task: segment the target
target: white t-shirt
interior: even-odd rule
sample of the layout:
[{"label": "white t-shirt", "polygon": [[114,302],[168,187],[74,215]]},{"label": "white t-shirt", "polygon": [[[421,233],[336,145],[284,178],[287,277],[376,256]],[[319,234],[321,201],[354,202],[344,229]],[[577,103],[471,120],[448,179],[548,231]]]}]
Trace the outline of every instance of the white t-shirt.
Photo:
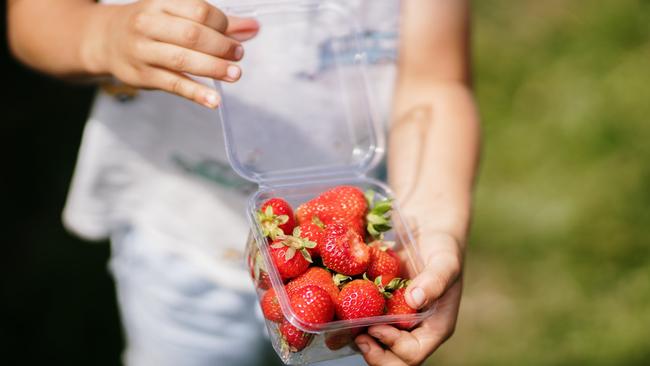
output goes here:
[{"label": "white t-shirt", "polygon": [[[256,190],[256,184],[239,177],[230,167],[226,155],[221,128],[213,111],[164,92],[142,91],[132,100],[122,101],[100,91],[97,96],[84,132],[75,173],[63,216],[66,227],[80,236],[92,240],[103,240],[122,227],[143,225],[161,232],[173,239],[169,245],[206,268],[217,281],[229,286],[246,287],[249,281],[243,274],[242,255],[249,228],[245,216],[246,196]],[[364,47],[367,54],[369,80],[377,116],[388,119],[394,77],[399,16],[399,0],[341,0],[355,11],[355,18],[361,23]],[[334,71],[326,51],[335,40],[319,40],[303,51],[317,63],[309,66],[310,77],[317,77]],[[229,115],[251,113],[250,101],[239,103],[236,96],[230,96]],[[255,1],[244,0],[212,1],[216,6]],[[254,109],[255,113],[276,113],[266,104],[263,109]],[[302,67],[296,59],[296,65],[287,65],[295,71]],[[305,77],[293,71],[288,77]],[[279,0],[266,0],[265,3],[288,2]],[[103,1],[107,3],[125,3],[129,1]],[[211,86],[212,80],[199,79]],[[267,45],[276,48],[282,45]]]}]

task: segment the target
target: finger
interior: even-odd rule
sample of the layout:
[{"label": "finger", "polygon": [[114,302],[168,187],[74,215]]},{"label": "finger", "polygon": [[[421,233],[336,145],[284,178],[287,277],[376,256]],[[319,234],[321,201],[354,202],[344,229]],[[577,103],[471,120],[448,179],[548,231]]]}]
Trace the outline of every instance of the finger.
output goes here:
[{"label": "finger", "polygon": [[432,316],[428,318],[417,328],[410,332],[406,331],[401,331],[391,326],[385,325],[372,326],[368,329],[368,333],[387,346],[391,353],[408,365],[419,365],[445,342],[454,332],[460,300],[460,295],[462,288],[462,282],[459,280],[450,288],[440,300],[438,304],[437,311]]},{"label": "finger", "polygon": [[248,40],[254,37],[259,31],[260,26],[258,21],[252,18],[244,18],[232,16],[228,16],[228,27],[225,34],[241,42]]},{"label": "finger", "polygon": [[185,19],[163,13],[155,15],[141,15],[137,24],[139,32],[153,39],[161,42],[174,44],[186,48],[225,59],[235,61],[239,61],[243,55],[243,48],[239,42],[218,32],[206,26]]},{"label": "finger", "polygon": [[155,68],[152,68],[146,72],[146,76],[149,86],[153,88],[166,91],[188,99],[209,108],[216,108],[220,102],[220,97],[216,91],[206,86],[192,80],[184,75],[167,70]]},{"label": "finger", "polygon": [[369,329],[369,334],[376,338],[385,345],[389,347],[390,351],[407,364],[419,364],[430,354],[429,350],[432,349],[431,342],[426,342],[426,338],[420,339],[411,333],[406,331],[401,331],[393,327],[384,325],[382,326],[374,326]]},{"label": "finger", "polygon": [[460,274],[461,270],[461,263],[460,254],[457,247],[443,246],[441,250],[433,251],[427,258],[426,263],[423,271],[415,277],[407,288],[405,298],[408,305],[416,310],[427,306],[443,295],[448,288],[454,283]]},{"label": "finger", "polygon": [[403,332],[396,328],[392,326],[386,325],[377,325],[375,326],[371,326],[368,330],[368,334],[377,339],[382,343],[388,347],[392,347],[399,338],[403,336],[402,332],[408,334],[408,332]]},{"label": "finger", "polygon": [[[416,338],[427,355],[434,352],[448,339],[452,336],[455,330],[459,309],[462,286],[462,281],[458,280],[445,294],[440,300],[433,316],[425,321],[422,325],[411,332],[411,335]],[[397,349],[394,346],[393,351],[400,354],[407,354],[408,350]]]},{"label": "finger", "polygon": [[209,27],[220,33],[224,33],[228,28],[228,19],[222,11],[202,0],[170,0],[162,2],[162,10],[172,15],[178,16]]},{"label": "finger", "polygon": [[226,60],[174,45],[158,42],[147,42],[140,49],[140,57],[146,62],[152,65],[165,68],[172,71],[188,73],[197,76],[202,76],[232,82],[238,80],[241,75],[240,67]]},{"label": "finger", "polygon": [[364,334],[359,336],[355,340],[355,342],[359,348],[366,362],[371,366],[404,366],[405,364],[394,354],[391,351],[385,350],[378,345],[370,336]]}]

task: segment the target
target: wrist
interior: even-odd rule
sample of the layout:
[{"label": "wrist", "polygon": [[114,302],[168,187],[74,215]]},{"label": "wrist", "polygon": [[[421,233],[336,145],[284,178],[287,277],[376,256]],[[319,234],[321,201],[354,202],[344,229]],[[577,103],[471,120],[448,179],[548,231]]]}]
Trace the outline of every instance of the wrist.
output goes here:
[{"label": "wrist", "polygon": [[108,61],[110,53],[108,41],[110,34],[112,21],[121,6],[96,4],[92,4],[85,7],[83,16],[86,20],[79,50],[81,63],[85,73],[94,76],[103,76],[111,74],[110,66]]},{"label": "wrist", "polygon": [[453,237],[461,247],[465,246],[466,239],[470,223],[470,208],[462,204],[434,204],[425,205],[408,205],[401,210],[408,224],[413,231],[416,237],[420,239],[424,236],[443,234]]}]

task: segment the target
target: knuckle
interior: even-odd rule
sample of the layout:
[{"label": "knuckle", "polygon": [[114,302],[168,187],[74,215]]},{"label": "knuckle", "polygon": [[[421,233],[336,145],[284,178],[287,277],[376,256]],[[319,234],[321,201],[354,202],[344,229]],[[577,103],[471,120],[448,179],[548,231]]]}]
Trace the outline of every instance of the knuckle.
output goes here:
[{"label": "knuckle", "polygon": [[137,75],[137,79],[142,80],[143,83],[151,83],[152,76],[153,76],[151,72],[148,68],[134,68],[133,73],[135,75]]},{"label": "knuckle", "polygon": [[134,55],[139,58],[146,54],[146,50],[147,46],[145,41],[140,39],[139,39],[132,41],[131,45],[133,52]]},{"label": "knuckle", "polygon": [[445,277],[439,272],[435,271],[430,271],[429,279],[428,283],[429,289],[431,293],[437,296],[441,295],[444,291],[447,285],[447,281]]},{"label": "knuckle", "polygon": [[133,30],[141,34],[145,32],[148,27],[149,16],[147,13],[141,12],[133,16],[132,21],[132,26]]},{"label": "knuckle", "polygon": [[183,51],[178,51],[174,53],[173,53],[170,59],[172,66],[173,67],[178,70],[184,70],[187,65],[187,53]]},{"label": "knuckle", "polygon": [[128,85],[139,86],[147,86],[146,81],[148,80],[143,77],[141,71],[137,69],[132,67],[128,67],[127,69],[116,75],[117,78]]},{"label": "knuckle", "polygon": [[194,25],[193,25],[186,27],[186,28],[183,32],[183,37],[186,43],[191,46],[196,46],[199,40],[201,35],[201,31],[199,27]]},{"label": "knuckle", "polygon": [[194,20],[199,23],[203,24],[207,22],[209,16],[210,10],[210,5],[204,2],[197,2],[194,6],[194,11],[193,9],[194,16]]},{"label": "knuckle", "polygon": [[172,92],[172,93],[179,94],[180,96],[182,89],[182,82],[181,78],[177,77],[170,77],[168,80],[167,84],[168,90]]},{"label": "knuckle", "polygon": [[448,264],[450,272],[450,277],[453,278],[457,277],[460,273],[462,266],[461,259],[459,255],[448,253],[446,256],[445,260]]}]

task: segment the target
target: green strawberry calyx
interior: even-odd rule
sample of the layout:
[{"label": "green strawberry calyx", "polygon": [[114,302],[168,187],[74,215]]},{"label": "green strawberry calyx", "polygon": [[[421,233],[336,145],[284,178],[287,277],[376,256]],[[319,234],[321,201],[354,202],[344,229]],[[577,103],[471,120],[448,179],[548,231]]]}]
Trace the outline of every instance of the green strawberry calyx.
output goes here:
[{"label": "green strawberry calyx", "polygon": [[[385,287],[382,283],[382,276],[380,275],[375,278],[373,282],[383,296],[387,299],[392,298],[392,292],[402,287],[406,287],[410,284],[411,280],[396,278],[392,279]],[[363,279],[370,281],[365,272],[363,275]]]},{"label": "green strawberry calyx", "polygon": [[398,289],[407,287],[411,282],[411,280],[409,279],[393,278],[384,288],[388,291],[394,291]]},{"label": "green strawberry calyx", "polygon": [[266,272],[266,270],[262,257],[261,253],[257,250],[254,260],[254,277],[256,281],[260,281],[260,276],[262,271]]},{"label": "green strawberry calyx", "polygon": [[376,200],[376,195],[373,190],[369,190],[364,194],[368,203],[369,211],[366,216],[367,228],[368,233],[375,239],[383,240],[383,233],[392,229],[391,219],[392,199],[387,198],[383,198]]},{"label": "green strawberry calyx", "polygon": [[342,274],[337,273],[332,277],[334,282],[336,286],[341,287],[342,285],[350,280],[352,280],[352,277]]},{"label": "green strawberry calyx", "polygon": [[263,235],[266,237],[270,237],[273,241],[285,234],[279,226],[283,225],[289,221],[289,215],[274,215],[272,206],[267,206],[264,211],[261,210],[257,212],[257,218],[262,228]]},{"label": "green strawberry calyx", "polygon": [[278,241],[270,246],[275,249],[279,249],[285,246],[288,248],[285,254],[285,260],[288,261],[292,259],[295,256],[296,252],[300,252],[304,259],[310,263],[314,263],[307,249],[311,249],[315,248],[317,244],[314,242],[301,237],[301,232],[300,227],[296,227],[291,235],[286,236],[284,235],[277,237],[282,241]]}]

